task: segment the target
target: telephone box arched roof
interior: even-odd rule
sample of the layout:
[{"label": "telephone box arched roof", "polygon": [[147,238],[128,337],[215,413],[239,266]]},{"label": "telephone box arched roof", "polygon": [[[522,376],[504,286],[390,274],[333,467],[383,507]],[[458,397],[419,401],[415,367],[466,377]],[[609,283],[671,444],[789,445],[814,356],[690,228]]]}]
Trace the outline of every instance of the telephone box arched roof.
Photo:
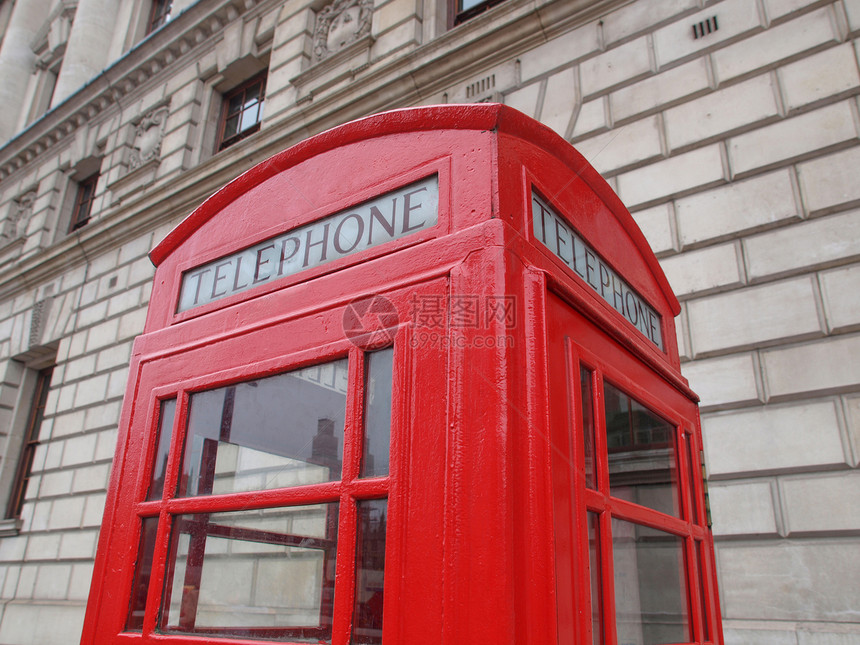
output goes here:
[{"label": "telephone box arched roof", "polygon": [[[253,167],[218,191],[179,224],[150,254],[158,273],[146,330],[152,331],[270,294],[282,288],[332,274],[363,261],[432,240],[435,254],[446,237],[453,243],[457,233],[494,219],[506,222],[527,242],[529,225],[521,214],[530,210],[527,192],[535,191],[560,214],[669,324],[664,329],[666,358],[677,367],[678,363],[672,319],[681,310],[664,274],[637,224],[608,184],[575,149],[553,131],[512,108],[497,104],[430,106],[397,110],[360,119],[318,134]],[[433,228],[334,260],[185,311],[180,311],[178,277],[192,268],[350,208],[433,172],[439,176],[439,220]]]}]

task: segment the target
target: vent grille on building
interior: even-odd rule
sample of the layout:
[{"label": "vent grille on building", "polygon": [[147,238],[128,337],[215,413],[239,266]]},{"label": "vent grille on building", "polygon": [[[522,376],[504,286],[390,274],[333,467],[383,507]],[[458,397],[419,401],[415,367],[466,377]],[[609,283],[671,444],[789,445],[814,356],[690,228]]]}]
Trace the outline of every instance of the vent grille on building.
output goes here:
[{"label": "vent grille on building", "polygon": [[469,100],[492,90],[495,88],[495,74],[491,75],[473,83],[467,86],[466,91],[466,95]]},{"label": "vent grille on building", "polygon": [[718,30],[717,16],[713,16],[692,26],[693,34],[695,40]]}]

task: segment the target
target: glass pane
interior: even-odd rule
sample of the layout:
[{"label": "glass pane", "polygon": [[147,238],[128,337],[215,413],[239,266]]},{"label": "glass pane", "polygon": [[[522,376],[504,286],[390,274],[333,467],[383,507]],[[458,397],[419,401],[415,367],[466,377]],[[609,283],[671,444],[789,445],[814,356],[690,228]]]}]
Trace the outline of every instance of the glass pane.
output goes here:
[{"label": "glass pane", "polygon": [[383,587],[387,517],[387,499],[362,501],[358,503],[358,520],[356,578],[356,589],[352,643],[376,645],[382,643],[383,599]]},{"label": "glass pane", "polygon": [[244,97],[244,107],[246,108],[257,102],[260,98],[262,86],[259,82],[246,89]]},{"label": "glass pane", "polygon": [[244,92],[239,92],[228,99],[227,115],[233,115],[237,113],[241,110],[243,104],[244,96]]},{"label": "glass pane", "polygon": [[195,394],[190,397],[188,431],[178,494],[182,496],[204,495],[277,488],[338,480],[341,474],[347,383],[347,359]]},{"label": "glass pane", "polygon": [[227,119],[225,125],[223,138],[228,138],[236,134],[239,130],[239,121],[240,115],[236,115]]},{"label": "glass pane", "polygon": [[693,449],[693,442],[690,434],[684,433],[684,437],[686,448],[690,481],[689,482],[689,493],[691,501],[691,512],[692,514],[691,521],[695,523],[699,523],[698,500],[695,484],[695,480],[699,476],[700,470],[699,462]]},{"label": "glass pane", "polygon": [[126,629],[137,631],[142,630],[147,596],[152,569],[154,549],[157,531],[158,517],[150,517],[143,520],[138,556],[130,601],[129,613],[127,618]]},{"label": "glass pane", "polygon": [[459,0],[459,11],[465,11],[470,9],[486,1],[487,0]]},{"label": "glass pane", "polygon": [[690,635],[683,549],[684,539],[661,531],[613,518],[612,531],[616,613],[618,642],[627,645],[656,645],[688,642]]},{"label": "glass pane", "polygon": [[240,131],[244,131],[249,128],[255,126],[259,121],[259,113],[261,105],[260,104],[256,104],[244,110],[241,115],[241,120]]},{"label": "glass pane", "polygon": [[599,539],[599,514],[588,512],[589,565],[591,588],[592,632],[592,645],[600,645],[602,641],[602,594]]},{"label": "glass pane", "polygon": [[581,401],[583,424],[582,428],[585,465],[585,483],[588,488],[596,489],[594,435],[594,405],[592,371],[584,367],[580,367],[580,379]]},{"label": "glass pane", "polygon": [[668,514],[678,516],[675,434],[674,426],[610,384],[604,383],[610,486],[610,495]]},{"label": "glass pane", "polygon": [[161,499],[164,488],[166,467],[170,446],[176,408],[176,398],[161,401],[158,425],[158,435],[151,483],[147,500],[156,500]]},{"label": "glass pane", "polygon": [[174,523],[168,569],[173,577],[165,580],[165,593],[162,603],[161,625],[164,631],[258,638],[283,638],[293,641],[328,642],[331,637],[337,534],[338,504],[324,504],[264,510],[178,515]]},{"label": "glass pane", "polygon": [[389,459],[391,419],[393,366],[393,347],[367,355],[367,370],[364,448],[360,476],[369,477],[388,475],[389,470]]},{"label": "glass pane", "polygon": [[82,205],[86,204],[90,201],[95,187],[94,183],[88,182],[81,184],[80,188],[79,197],[79,203]]},{"label": "glass pane", "polygon": [[703,542],[696,542],[696,551],[700,597],[702,610],[702,623],[703,641],[711,641],[710,632],[709,617],[707,597],[707,586],[704,565],[704,549],[705,547]]}]

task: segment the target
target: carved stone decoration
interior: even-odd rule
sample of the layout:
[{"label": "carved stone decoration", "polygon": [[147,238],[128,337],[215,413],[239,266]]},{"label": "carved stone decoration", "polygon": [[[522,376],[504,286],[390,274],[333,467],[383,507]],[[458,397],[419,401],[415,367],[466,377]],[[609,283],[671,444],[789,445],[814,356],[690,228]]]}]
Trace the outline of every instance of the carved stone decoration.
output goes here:
[{"label": "carved stone decoration", "polygon": [[371,18],[373,10],[373,0],[335,0],[317,13],[314,35],[314,61],[320,61],[333,54],[368,34],[371,28]]},{"label": "carved stone decoration", "polygon": [[24,236],[30,216],[32,215],[34,202],[36,197],[36,191],[31,191],[21,196],[18,200],[13,203],[11,210],[9,214],[2,224],[2,229],[0,233],[3,242],[10,242]]},{"label": "carved stone decoration", "polygon": [[129,169],[133,171],[159,156],[167,118],[169,110],[167,106],[162,106],[147,113],[140,121],[136,127],[129,160]]},{"label": "carved stone decoration", "polygon": [[32,308],[30,325],[29,340],[29,347],[33,347],[38,346],[41,342],[42,337],[50,311],[51,305],[53,301],[53,297],[47,297],[35,303]]}]

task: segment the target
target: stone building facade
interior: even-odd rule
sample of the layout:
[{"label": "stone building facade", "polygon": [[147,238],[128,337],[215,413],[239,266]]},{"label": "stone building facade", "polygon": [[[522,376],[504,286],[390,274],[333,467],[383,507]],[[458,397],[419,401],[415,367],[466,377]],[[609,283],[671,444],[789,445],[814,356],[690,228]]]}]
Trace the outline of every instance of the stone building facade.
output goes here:
[{"label": "stone building facade", "polygon": [[366,114],[415,104],[501,101],[537,118],[573,143],[608,180],[640,224],[684,307],[678,325],[684,372],[700,395],[726,643],[769,645],[844,645],[860,642],[860,186],[860,71],[860,0],[503,0],[458,13],[444,0],[2,0],[0,8],[0,490],[6,519],[0,521],[0,644],[76,643],[79,639],[133,339],[143,328],[153,271],[147,252],[210,194],[251,166],[315,133]]}]

